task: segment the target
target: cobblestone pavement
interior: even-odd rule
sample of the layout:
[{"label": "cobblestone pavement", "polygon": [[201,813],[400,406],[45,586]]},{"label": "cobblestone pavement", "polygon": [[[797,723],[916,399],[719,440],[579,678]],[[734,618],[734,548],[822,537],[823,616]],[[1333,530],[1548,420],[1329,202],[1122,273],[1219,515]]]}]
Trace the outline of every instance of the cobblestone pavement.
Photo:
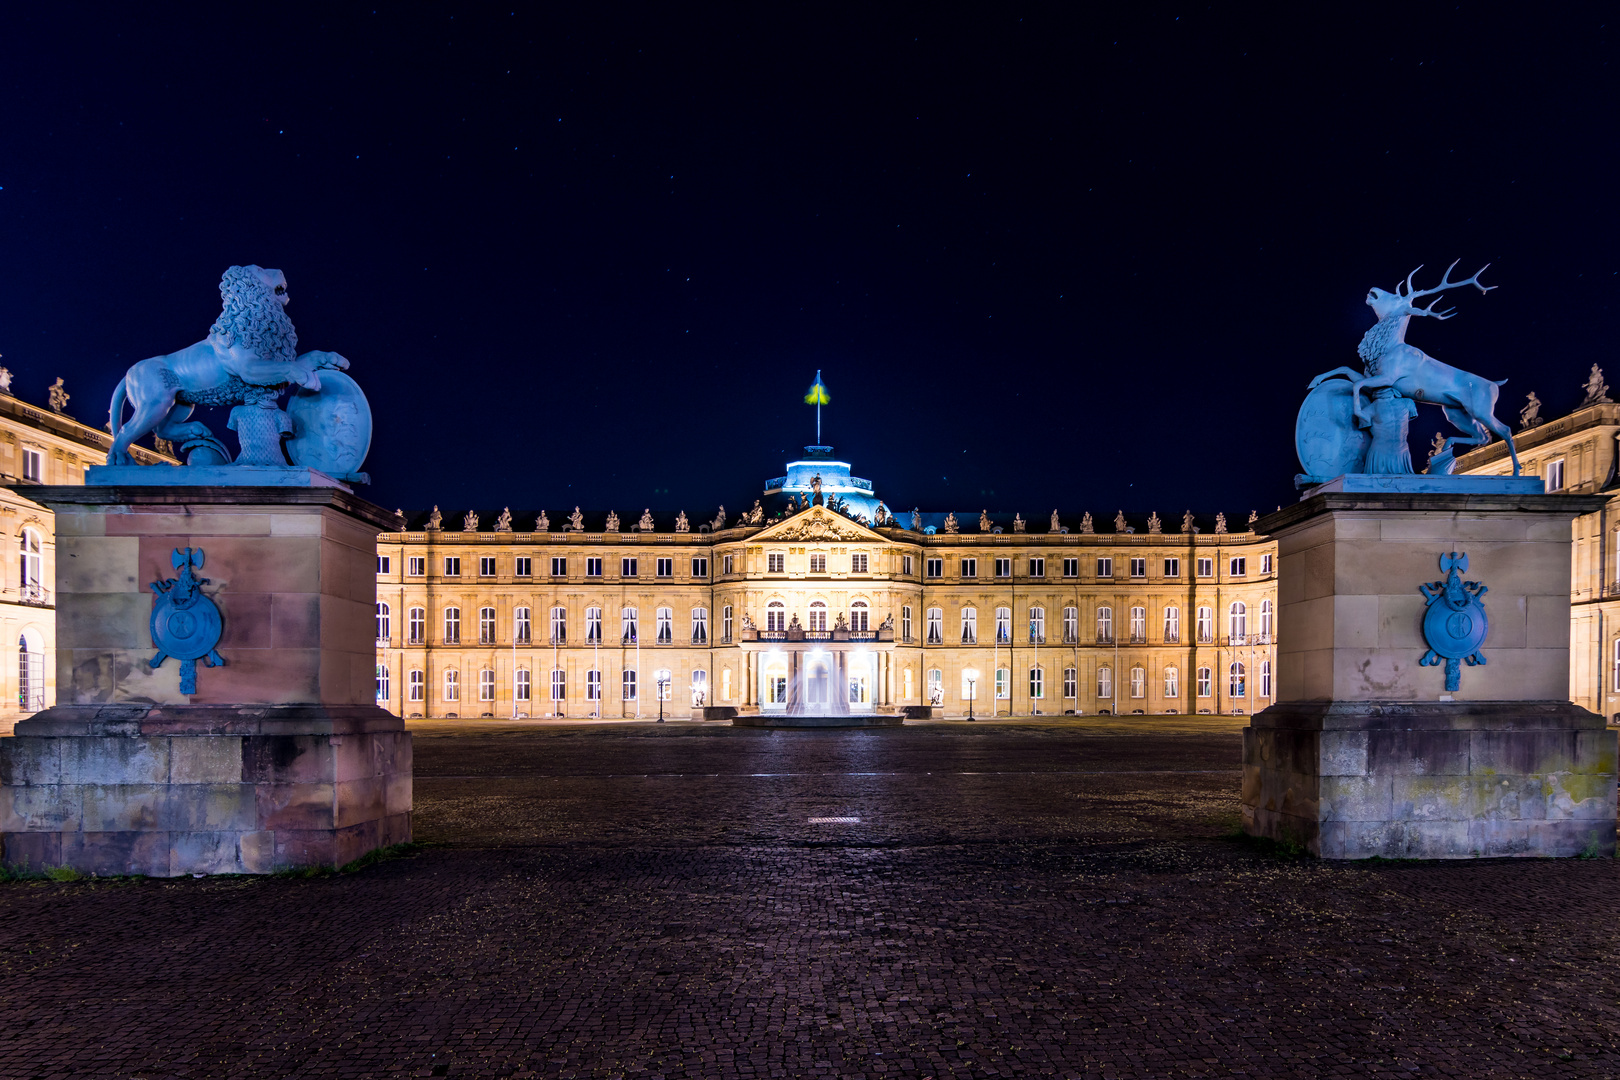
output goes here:
[{"label": "cobblestone pavement", "polygon": [[875,732],[768,732],[693,725],[417,724],[417,853],[354,873],[321,877],[0,884],[0,1077],[452,1077],[1321,1076],[1612,1077],[1620,1075],[1620,871],[1612,861],[1325,864],[1280,856],[1235,839],[1240,720],[1120,720],[925,725]]}]

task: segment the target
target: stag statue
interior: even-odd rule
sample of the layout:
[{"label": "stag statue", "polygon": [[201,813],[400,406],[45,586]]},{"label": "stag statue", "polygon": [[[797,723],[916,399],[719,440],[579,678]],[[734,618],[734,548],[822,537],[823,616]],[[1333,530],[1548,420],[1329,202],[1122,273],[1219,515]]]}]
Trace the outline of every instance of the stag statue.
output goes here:
[{"label": "stag statue", "polygon": [[[1370,424],[1363,396],[1388,388],[1413,401],[1440,406],[1449,422],[1469,435],[1448,439],[1445,446],[1487,444],[1494,435],[1506,440],[1516,476],[1520,472],[1512,430],[1493,415],[1502,381],[1493,382],[1438,361],[1403,340],[1411,316],[1431,316],[1443,321],[1452,317],[1456,309],[1436,310],[1444,290],[1472,285],[1483,293],[1497,287],[1482,285],[1478,279],[1488,264],[1466,280],[1452,281],[1448,276],[1460,260],[1452,263],[1435,288],[1415,289],[1412,281],[1420,266],[1393,293],[1373,286],[1365,300],[1379,321],[1365,334],[1357,350],[1366,367],[1363,373],[1344,366],[1317,376],[1308,386],[1313,390],[1329,378],[1349,378],[1352,412],[1355,423],[1362,428]],[[1430,296],[1437,298],[1424,308],[1415,301]]]}]

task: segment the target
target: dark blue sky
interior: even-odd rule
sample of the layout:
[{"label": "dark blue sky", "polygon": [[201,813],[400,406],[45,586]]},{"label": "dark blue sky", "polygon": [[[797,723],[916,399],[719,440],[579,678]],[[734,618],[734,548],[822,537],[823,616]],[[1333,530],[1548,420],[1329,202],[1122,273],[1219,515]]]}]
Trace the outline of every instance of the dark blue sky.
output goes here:
[{"label": "dark blue sky", "polygon": [[[1489,263],[1498,292],[1456,294],[1457,319],[1416,324],[1411,339],[1441,359],[1508,383],[1497,415],[1513,419],[1530,388],[1556,413],[1574,406],[1590,362],[1610,362],[1617,327],[1616,90],[1608,14],[1601,7],[1374,6],[1227,11],[1142,5],[1088,16],[1079,5],[981,11],[673,8],[546,12],[406,5],[103,6],[13,5],[0,14],[0,352],[27,400],[65,375],[75,415],[98,424],[124,366],[200,339],[217,311],[217,278],[228,264],[254,262],[287,272],[302,347],[342,351],[373,404],[372,499],[392,506],[661,507],[710,516],[716,503],[743,504],[815,431],[803,394],[820,367],[832,398],[825,435],[898,508],[1091,512],[1267,509],[1291,497],[1293,418],[1311,375],[1354,360],[1369,285],[1391,286],[1416,264]],[[1423,445],[1443,421],[1426,406],[1413,431]]]}]

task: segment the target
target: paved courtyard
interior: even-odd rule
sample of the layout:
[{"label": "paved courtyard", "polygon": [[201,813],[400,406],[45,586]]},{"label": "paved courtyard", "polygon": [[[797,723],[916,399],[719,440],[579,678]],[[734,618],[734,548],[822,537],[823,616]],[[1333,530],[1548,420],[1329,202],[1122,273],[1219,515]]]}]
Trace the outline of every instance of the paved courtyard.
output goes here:
[{"label": "paved courtyard", "polygon": [[1620,1074],[1620,868],[1612,861],[1320,864],[1235,840],[1240,721],[1193,717],[921,725],[867,733],[745,731],[688,724],[416,724],[417,835],[424,849],[337,877],[0,883],[0,1077],[467,1077],[1302,1076],[1612,1077]]}]

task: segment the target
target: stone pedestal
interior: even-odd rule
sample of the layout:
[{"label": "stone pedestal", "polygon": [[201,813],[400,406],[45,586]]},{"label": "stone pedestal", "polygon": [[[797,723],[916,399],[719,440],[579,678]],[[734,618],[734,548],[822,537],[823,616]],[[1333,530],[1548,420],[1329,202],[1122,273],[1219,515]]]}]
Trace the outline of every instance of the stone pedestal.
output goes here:
[{"label": "stone pedestal", "polygon": [[[375,535],[395,524],[394,516],[335,487],[219,488],[31,487],[30,496],[54,509],[57,523],[57,706],[17,724],[15,738],[0,741],[0,826],[7,866],[67,865],[85,872],[171,875],[341,865],[376,847],[410,839],[411,748],[401,720],[375,705]],[[202,592],[219,608],[223,629],[217,647],[225,666],[197,664],[195,693],[182,693],[178,659],[152,667],[153,582],[176,576],[171,554],[178,548],[203,549]]]},{"label": "stone pedestal", "polygon": [[[1601,505],[1602,497],[1471,493],[1468,478],[1443,478],[1451,490],[1417,492],[1323,491],[1256,524],[1279,542],[1278,703],[1256,715],[1244,733],[1244,827],[1253,834],[1302,844],[1315,854],[1334,858],[1612,855],[1615,851],[1616,737],[1600,718],[1568,701],[1571,521]],[[1444,663],[1424,667],[1426,598],[1417,587],[1444,579],[1439,558],[1453,551],[1468,554],[1467,579],[1489,586],[1482,600],[1490,628],[1480,648],[1485,664],[1462,667],[1459,689],[1446,691]]]}]

